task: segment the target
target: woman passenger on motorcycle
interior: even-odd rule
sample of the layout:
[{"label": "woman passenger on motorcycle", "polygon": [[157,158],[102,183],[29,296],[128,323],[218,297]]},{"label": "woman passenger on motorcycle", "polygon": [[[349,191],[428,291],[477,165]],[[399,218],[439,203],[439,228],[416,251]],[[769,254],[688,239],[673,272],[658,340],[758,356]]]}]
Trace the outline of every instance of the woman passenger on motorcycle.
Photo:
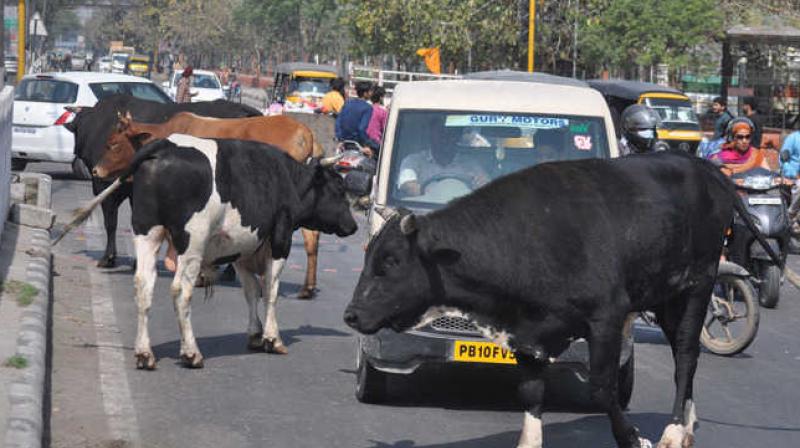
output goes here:
[{"label": "woman passenger on motorcycle", "polygon": [[751,140],[754,129],[752,121],[744,117],[739,117],[730,121],[727,126],[725,135],[726,141],[722,146],[720,151],[711,156],[709,160],[717,160],[723,164],[722,171],[729,176],[733,174],[744,172],[759,167],[771,170],[767,159],[764,155],[763,151],[751,145]]}]

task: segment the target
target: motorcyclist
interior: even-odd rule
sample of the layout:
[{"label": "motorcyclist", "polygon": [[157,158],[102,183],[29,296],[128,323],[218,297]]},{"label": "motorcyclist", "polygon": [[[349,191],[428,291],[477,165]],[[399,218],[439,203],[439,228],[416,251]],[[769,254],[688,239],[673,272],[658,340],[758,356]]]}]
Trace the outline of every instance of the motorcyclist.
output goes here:
[{"label": "motorcyclist", "polygon": [[764,155],[763,151],[751,145],[751,139],[755,127],[751,120],[745,117],[738,117],[731,120],[728,124],[724,135],[726,142],[722,145],[721,150],[710,157],[710,160],[716,160],[722,163],[722,170],[727,175],[744,172],[759,167],[771,170],[767,159]]},{"label": "motorcyclist", "polygon": [[623,112],[620,119],[621,124],[622,137],[619,143],[620,154],[623,155],[652,152],[656,151],[657,129],[660,122],[660,118],[654,110],[642,104],[634,104],[627,107]]}]

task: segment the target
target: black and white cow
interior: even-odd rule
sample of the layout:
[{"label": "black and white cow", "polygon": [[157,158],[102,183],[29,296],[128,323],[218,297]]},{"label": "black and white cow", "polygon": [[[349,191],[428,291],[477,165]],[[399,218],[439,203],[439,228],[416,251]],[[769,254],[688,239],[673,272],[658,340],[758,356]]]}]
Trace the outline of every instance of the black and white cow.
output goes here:
[{"label": "black and white cow", "polygon": [[[259,111],[246,105],[220,100],[209,102],[183,103],[170,103],[166,104],[147,100],[128,95],[119,94],[104,97],[93,107],[69,108],[76,113],[75,119],[63,126],[75,134],[75,154],[91,172],[107,150],[107,141],[118,120],[118,114],[130,112],[135,120],[148,123],[162,123],[177,113],[186,111],[202,116],[221,118],[234,118],[258,116],[262,115]],[[124,185],[102,203],[103,219],[107,237],[106,249],[97,264],[100,267],[116,267],[116,232],[119,206],[130,197],[130,185]],[[106,180],[92,177],[93,194],[97,195],[111,184]]]},{"label": "black and white cow", "polygon": [[575,337],[589,341],[592,398],[607,411],[616,443],[623,448],[651,446],[625,417],[617,399],[617,377],[623,326],[630,313],[654,311],[671,345],[675,364],[676,395],[670,424],[666,427],[658,447],[673,448],[692,446],[695,417],[692,388],[699,352],[699,337],[714,284],[724,236],[736,210],[741,214],[743,207],[730,182],[711,163],[678,152],[629,157],[615,160],[593,160],[544,164],[504,177],[428,215],[395,214],[368,245],[363,272],[344,316],[346,323],[360,332],[370,334],[386,326],[402,332],[445,312],[462,312],[501,343],[514,350],[525,377],[518,388],[526,410],[519,448],[542,447],[541,413],[544,390],[542,375],[550,357],[558,357]]},{"label": "black and white cow", "polygon": [[[92,209],[132,175],[132,223],[137,261],[135,277],[136,296],[138,307],[138,328],[135,350],[138,368],[155,369],[156,361],[151,349],[147,325],[156,276],[156,257],[164,237],[172,238],[178,253],[176,273],[170,289],[182,334],[180,354],[187,367],[203,367],[203,358],[194,337],[190,319],[190,300],[197,276],[217,263],[232,261],[241,279],[249,310],[248,334],[250,347],[265,346],[269,351],[282,347],[275,312],[276,288],[271,287],[279,270],[272,266],[272,259],[283,259],[288,256],[293,231],[300,226],[342,236],[352,235],[358,227],[351,214],[342,178],[317,159],[306,165],[300,164],[278,149],[261,143],[235,140],[202,139],[186,135],[174,134],[166,139],[154,142],[142,148],[126,171],[80,212],[69,228],[86,218]],[[259,289],[265,293],[266,317],[263,329],[257,313]],[[259,287],[259,276],[267,282]]]}]

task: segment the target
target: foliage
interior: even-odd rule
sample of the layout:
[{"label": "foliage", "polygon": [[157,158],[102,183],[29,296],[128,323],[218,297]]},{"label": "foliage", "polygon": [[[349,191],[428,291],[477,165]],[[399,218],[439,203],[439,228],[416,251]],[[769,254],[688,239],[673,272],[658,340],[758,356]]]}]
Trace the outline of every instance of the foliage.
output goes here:
[{"label": "foliage", "polygon": [[38,293],[38,289],[32,285],[28,283],[15,280],[10,280],[5,282],[0,283],[0,288],[3,292],[8,293],[16,297],[17,302],[19,306],[27,306],[31,304]]},{"label": "foliage", "polygon": [[4,361],[4,366],[7,367],[19,369],[25,369],[28,365],[28,360],[24,357],[20,355],[14,355],[14,356],[7,358],[5,362]]},{"label": "foliage", "polygon": [[598,0],[589,2],[593,10],[585,24],[580,54],[585,63],[594,62],[604,66],[624,67],[631,64],[646,66],[662,63],[678,66],[685,65],[690,62],[692,48],[721,37],[723,21],[716,0],[662,0],[658,2],[643,2],[639,0]]},{"label": "foliage", "polygon": [[463,68],[470,55],[477,61],[476,66],[500,66],[512,64],[516,58],[516,47],[518,30],[517,0],[412,0],[389,2],[378,0],[342,0],[342,25],[349,28],[353,36],[354,50],[363,55],[391,54],[407,64],[418,64],[419,60],[415,53],[417,49],[425,47],[440,47],[443,65],[454,64]]}]

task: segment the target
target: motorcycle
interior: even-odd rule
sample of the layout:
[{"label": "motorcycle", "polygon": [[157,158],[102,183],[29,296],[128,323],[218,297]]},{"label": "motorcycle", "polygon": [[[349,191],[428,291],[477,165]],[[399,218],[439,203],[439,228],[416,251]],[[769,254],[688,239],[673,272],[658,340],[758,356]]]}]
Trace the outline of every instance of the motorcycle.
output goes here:
[{"label": "motorcycle", "polygon": [[[750,215],[774,252],[785,262],[787,256],[790,236],[790,225],[788,213],[786,184],[781,175],[762,168],[756,168],[740,173],[735,173],[731,177]],[[760,304],[767,308],[776,308],[780,297],[780,288],[782,281],[782,271],[756,239],[754,234],[748,230],[741,218],[737,214],[732,227],[732,233],[728,240],[728,259],[738,264],[754,275]]]},{"label": "motorcycle", "polygon": [[714,288],[701,334],[700,339],[703,346],[713,353],[724,356],[732,356],[745,350],[754,340],[759,326],[760,314],[755,292],[752,285],[750,273],[740,266],[732,262],[722,260],[719,265],[716,284]]},{"label": "motorcycle", "polygon": [[[754,340],[758,330],[760,317],[760,312],[750,273],[740,266],[729,261],[721,260],[718,269],[717,277],[700,337],[701,344],[712,353],[723,356],[733,356],[745,350]],[[650,312],[643,312],[639,315],[646,324],[653,327],[657,326],[655,315]]]},{"label": "motorcycle", "polygon": [[353,206],[364,210],[368,209],[369,203],[369,195],[371,191],[373,179],[376,172],[377,165],[377,161],[365,154],[361,145],[357,142],[349,140],[345,140],[338,144],[336,150],[336,154],[340,156],[339,160],[334,164],[334,170],[343,176],[346,190],[353,198]]}]

